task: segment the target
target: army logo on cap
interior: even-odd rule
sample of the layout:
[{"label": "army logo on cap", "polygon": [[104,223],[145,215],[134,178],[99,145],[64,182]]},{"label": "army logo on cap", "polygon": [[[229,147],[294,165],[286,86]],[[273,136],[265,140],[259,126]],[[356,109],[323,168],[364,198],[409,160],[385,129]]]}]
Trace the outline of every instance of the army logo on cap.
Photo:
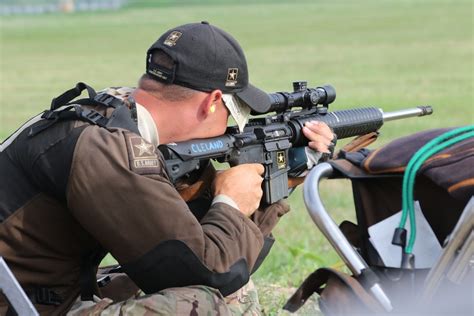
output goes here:
[{"label": "army logo on cap", "polygon": [[181,37],[182,33],[178,31],[172,31],[168,36],[164,42],[164,45],[166,45],[170,47],[173,47],[179,39]]},{"label": "army logo on cap", "polygon": [[232,87],[236,85],[237,84],[238,68],[229,68],[226,82],[225,86],[229,86]]}]

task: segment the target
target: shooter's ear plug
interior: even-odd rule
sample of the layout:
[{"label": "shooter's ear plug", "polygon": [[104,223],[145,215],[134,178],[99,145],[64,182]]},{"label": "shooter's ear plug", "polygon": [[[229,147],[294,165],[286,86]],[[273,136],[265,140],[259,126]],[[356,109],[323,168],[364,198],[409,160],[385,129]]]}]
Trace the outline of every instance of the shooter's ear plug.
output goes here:
[{"label": "shooter's ear plug", "polygon": [[209,113],[214,113],[216,110],[216,105],[214,104],[212,104],[209,110],[211,112]]}]

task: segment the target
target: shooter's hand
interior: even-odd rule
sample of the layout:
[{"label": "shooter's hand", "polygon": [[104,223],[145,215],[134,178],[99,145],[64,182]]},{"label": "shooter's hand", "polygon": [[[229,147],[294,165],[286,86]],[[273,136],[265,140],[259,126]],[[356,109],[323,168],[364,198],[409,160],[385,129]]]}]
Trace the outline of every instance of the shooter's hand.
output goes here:
[{"label": "shooter's hand", "polygon": [[328,125],[323,122],[319,121],[310,121],[305,123],[305,125],[303,128],[303,132],[305,136],[309,141],[308,146],[312,149],[318,152],[323,153],[331,153],[334,149],[335,144],[332,142],[336,139],[335,135],[328,126]]},{"label": "shooter's hand", "polygon": [[244,215],[248,216],[252,215],[259,206],[263,193],[261,186],[263,179],[261,175],[264,173],[264,167],[260,164],[243,164],[231,168],[217,174],[213,184],[214,197],[220,194],[228,196],[236,203],[239,209]]}]

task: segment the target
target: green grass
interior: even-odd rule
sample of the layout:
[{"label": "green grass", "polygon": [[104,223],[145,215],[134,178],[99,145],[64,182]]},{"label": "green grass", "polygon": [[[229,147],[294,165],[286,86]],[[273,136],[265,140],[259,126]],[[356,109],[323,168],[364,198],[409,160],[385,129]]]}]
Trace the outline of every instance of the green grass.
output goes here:
[{"label": "green grass", "polygon": [[[292,80],[308,80],[310,87],[328,83],[335,86],[338,94],[332,110],[375,105],[389,111],[425,104],[434,105],[435,112],[432,116],[387,123],[383,128],[379,144],[425,129],[469,124],[473,124],[473,1],[390,1],[386,0],[336,1],[308,1],[241,3],[208,1],[203,6],[191,1],[174,4],[162,0],[163,6],[148,6],[138,3],[120,11],[59,15],[2,17],[0,21],[0,140],[4,139],[29,117],[48,107],[51,99],[79,81],[84,81],[99,89],[109,86],[134,85],[143,71],[145,51],[161,33],[174,26],[193,21],[207,20],[230,32],[239,40],[247,55],[251,82],[269,92],[290,90]],[[285,289],[298,286],[306,275],[321,266],[334,265],[340,260],[311,222],[303,206],[301,191],[297,190],[290,198],[292,212],[284,217],[274,232],[277,242],[269,257],[254,277],[263,294],[261,300],[268,314],[278,314],[284,299],[273,289],[281,289],[280,293],[288,293]],[[338,220],[354,217],[350,184],[331,181],[322,185],[326,205]]]}]

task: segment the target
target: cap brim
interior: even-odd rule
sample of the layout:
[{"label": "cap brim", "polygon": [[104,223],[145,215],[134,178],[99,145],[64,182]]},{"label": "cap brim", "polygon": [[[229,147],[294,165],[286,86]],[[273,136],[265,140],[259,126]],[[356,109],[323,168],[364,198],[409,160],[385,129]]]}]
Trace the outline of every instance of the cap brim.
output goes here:
[{"label": "cap brim", "polygon": [[243,90],[239,92],[235,93],[235,95],[249,106],[252,110],[252,112],[259,113],[267,113],[271,106],[271,101],[269,95],[265,92],[257,88],[249,83],[247,87]]}]

